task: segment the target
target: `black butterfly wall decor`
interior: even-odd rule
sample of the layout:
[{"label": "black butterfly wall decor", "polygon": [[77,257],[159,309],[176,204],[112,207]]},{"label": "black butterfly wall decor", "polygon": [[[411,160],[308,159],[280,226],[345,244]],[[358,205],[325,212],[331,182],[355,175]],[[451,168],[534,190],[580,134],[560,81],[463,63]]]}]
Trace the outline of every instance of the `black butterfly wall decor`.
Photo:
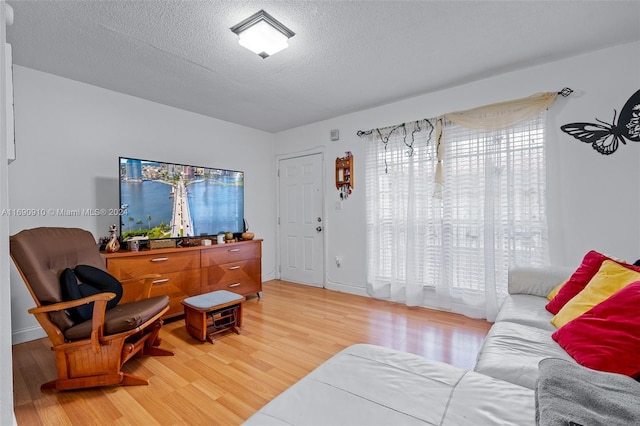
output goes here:
[{"label": "black butterfly wall decor", "polygon": [[637,90],[624,105],[616,123],[616,112],[615,108],[613,122],[610,124],[596,118],[597,123],[588,123],[584,122],[572,123],[561,126],[561,130],[581,141],[586,143],[590,143],[595,150],[603,155],[610,155],[618,149],[620,142],[625,145],[627,141],[640,142],[640,90]]}]

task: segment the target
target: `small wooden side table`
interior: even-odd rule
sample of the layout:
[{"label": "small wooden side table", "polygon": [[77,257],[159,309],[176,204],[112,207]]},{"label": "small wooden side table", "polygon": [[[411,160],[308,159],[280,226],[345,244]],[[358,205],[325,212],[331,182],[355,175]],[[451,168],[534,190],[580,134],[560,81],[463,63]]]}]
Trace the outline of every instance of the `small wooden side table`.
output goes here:
[{"label": "small wooden side table", "polygon": [[215,343],[214,335],[230,330],[240,335],[242,323],[242,303],[246,300],[244,296],[225,290],[219,290],[187,298],[182,301],[185,313],[185,323],[187,331],[194,337],[201,341],[208,341],[213,344]]}]

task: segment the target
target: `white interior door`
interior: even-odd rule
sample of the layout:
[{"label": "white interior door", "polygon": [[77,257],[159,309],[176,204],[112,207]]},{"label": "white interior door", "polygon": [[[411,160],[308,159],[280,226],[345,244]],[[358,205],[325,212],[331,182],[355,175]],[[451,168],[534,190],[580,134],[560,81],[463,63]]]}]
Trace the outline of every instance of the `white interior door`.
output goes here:
[{"label": "white interior door", "polygon": [[280,279],[320,287],[324,287],[324,251],[323,192],[322,153],[279,160],[279,217]]}]

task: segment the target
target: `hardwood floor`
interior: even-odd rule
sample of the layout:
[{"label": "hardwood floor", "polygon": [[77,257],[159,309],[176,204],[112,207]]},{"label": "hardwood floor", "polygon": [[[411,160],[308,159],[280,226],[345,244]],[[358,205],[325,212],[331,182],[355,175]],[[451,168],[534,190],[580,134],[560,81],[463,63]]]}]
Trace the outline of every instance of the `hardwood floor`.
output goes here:
[{"label": "hardwood floor", "polygon": [[163,347],[174,351],[175,357],[148,357],[130,360],[123,368],[128,372],[150,378],[150,386],[108,387],[68,392],[40,391],[40,384],[55,378],[54,358],[47,338],[13,346],[13,354],[15,415],[19,425],[196,425],[239,424],[272,399],[341,349],[355,343],[371,343],[419,354],[432,359],[471,369],[482,341],[490,326],[487,321],[470,319],[463,316],[382,301],[275,280],[263,283],[263,299],[251,298],[245,302],[242,335],[230,334],[218,335],[215,345],[198,342],[186,332],[182,318],[166,322],[161,333]]}]

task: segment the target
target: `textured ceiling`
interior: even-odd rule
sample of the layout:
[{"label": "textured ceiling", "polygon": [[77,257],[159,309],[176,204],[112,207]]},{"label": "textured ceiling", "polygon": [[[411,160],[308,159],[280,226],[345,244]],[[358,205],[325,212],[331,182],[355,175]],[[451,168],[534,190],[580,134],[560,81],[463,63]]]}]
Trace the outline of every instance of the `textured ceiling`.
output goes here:
[{"label": "textured ceiling", "polygon": [[[640,40],[640,1],[227,1],[92,1],[7,1],[15,10],[15,23],[6,30],[16,64],[265,131],[276,132],[529,66],[612,46]],[[264,60],[240,46],[229,28],[262,8],[295,32],[289,48]]]}]

